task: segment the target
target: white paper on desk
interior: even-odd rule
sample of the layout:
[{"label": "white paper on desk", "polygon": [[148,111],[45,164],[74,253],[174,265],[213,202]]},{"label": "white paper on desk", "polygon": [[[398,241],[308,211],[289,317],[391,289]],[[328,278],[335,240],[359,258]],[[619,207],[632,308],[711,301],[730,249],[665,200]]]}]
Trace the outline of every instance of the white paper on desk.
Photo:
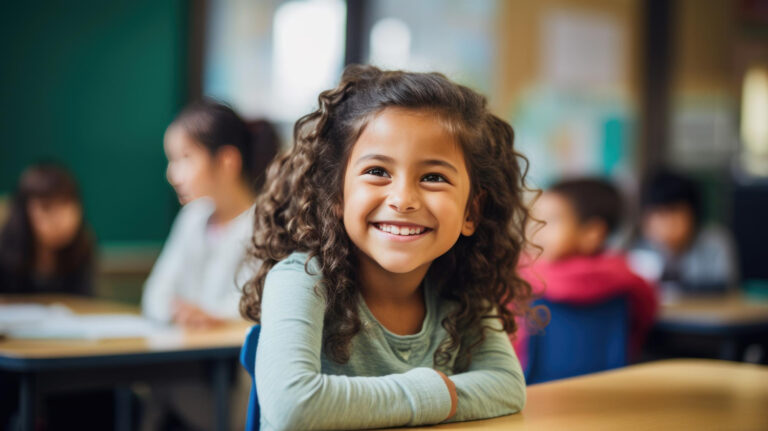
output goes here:
[{"label": "white paper on desk", "polygon": [[71,314],[58,316],[35,322],[14,325],[6,329],[6,334],[14,338],[41,339],[93,339],[116,338],[148,337],[165,328],[137,315],[121,314],[102,314],[80,315]]},{"label": "white paper on desk", "polygon": [[72,315],[72,311],[62,305],[46,305],[31,303],[18,303],[14,304],[0,304],[0,331],[15,325],[28,324],[45,321],[49,319]]}]

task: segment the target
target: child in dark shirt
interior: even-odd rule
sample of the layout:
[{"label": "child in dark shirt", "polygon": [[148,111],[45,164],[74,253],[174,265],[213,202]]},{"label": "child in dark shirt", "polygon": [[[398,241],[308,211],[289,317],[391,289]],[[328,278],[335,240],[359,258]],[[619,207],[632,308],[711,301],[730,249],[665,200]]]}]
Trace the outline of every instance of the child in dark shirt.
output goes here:
[{"label": "child in dark shirt", "polygon": [[93,241],[84,221],[82,204],[76,181],[67,170],[56,164],[44,163],[31,166],[23,172],[10,205],[8,219],[0,234],[0,293],[63,293],[92,294]]},{"label": "child in dark shirt", "polygon": [[671,300],[681,294],[720,293],[738,284],[737,260],[734,242],[730,233],[719,225],[703,224],[699,192],[694,182],[682,175],[668,171],[660,171],[649,176],[644,182],[641,197],[641,236],[633,245],[629,254],[630,263],[635,272],[647,279],[659,284],[665,299]]}]

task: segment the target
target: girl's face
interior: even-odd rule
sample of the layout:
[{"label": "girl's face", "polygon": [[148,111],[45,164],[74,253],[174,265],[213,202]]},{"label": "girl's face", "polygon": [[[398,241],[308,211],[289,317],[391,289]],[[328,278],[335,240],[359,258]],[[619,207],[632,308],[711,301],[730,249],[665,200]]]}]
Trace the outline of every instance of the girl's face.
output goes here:
[{"label": "girl's face", "polygon": [[358,249],[360,259],[370,259],[386,271],[399,274],[406,274],[423,267],[448,251],[456,242],[460,234],[469,235],[474,234],[475,224],[468,217],[467,205],[470,191],[470,181],[461,147],[433,114],[401,109],[387,108],[369,122],[352,149],[344,176],[343,199],[343,221],[347,234]]},{"label": "girl's face", "polygon": [[80,205],[75,201],[67,199],[53,199],[33,198],[28,201],[27,210],[32,231],[38,245],[49,250],[58,250],[64,248],[72,242],[82,223],[82,210]]},{"label": "girl's face", "polygon": [[164,149],[169,162],[166,173],[169,182],[176,192],[180,203],[183,205],[195,199],[205,196],[209,196],[213,190],[214,174],[213,158],[209,151],[202,145],[190,138],[184,130],[179,127],[171,126],[166,132],[164,142]]}]

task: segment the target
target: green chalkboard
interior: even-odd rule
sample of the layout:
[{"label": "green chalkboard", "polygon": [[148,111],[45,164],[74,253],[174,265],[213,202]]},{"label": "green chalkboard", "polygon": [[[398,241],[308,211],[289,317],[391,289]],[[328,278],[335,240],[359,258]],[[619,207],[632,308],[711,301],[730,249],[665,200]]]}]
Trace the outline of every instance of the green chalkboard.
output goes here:
[{"label": "green chalkboard", "polygon": [[162,241],[178,208],[173,194],[164,177],[165,160],[162,148],[162,137],[165,127],[186,100],[188,4],[185,0],[133,0],[8,2],[0,15],[0,188],[0,195],[10,192],[24,166],[41,159],[54,159],[64,163],[77,175],[84,196],[86,215],[101,244],[152,243]]}]

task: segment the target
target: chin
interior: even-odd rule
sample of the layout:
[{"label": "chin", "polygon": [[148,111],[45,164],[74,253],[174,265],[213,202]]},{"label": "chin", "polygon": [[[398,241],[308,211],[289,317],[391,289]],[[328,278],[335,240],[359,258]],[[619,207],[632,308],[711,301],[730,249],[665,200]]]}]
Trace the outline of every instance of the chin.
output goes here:
[{"label": "chin", "polygon": [[407,274],[421,267],[425,264],[431,264],[431,261],[425,261],[421,259],[417,259],[412,256],[402,255],[404,256],[373,256],[373,260],[381,267],[388,272],[398,274]]}]

